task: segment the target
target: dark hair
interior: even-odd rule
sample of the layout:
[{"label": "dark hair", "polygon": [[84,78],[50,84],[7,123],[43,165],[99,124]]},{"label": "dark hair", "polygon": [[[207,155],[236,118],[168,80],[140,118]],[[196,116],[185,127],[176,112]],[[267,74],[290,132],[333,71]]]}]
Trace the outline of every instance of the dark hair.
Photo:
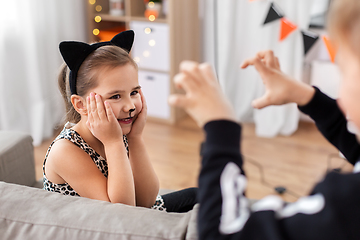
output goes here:
[{"label": "dark hair", "polygon": [[[113,69],[119,66],[123,66],[127,64],[132,64],[136,70],[137,69],[137,65],[127,52],[119,47],[109,45],[111,46],[104,46],[97,49],[92,53],[88,56],[82,64],[77,74],[77,80],[76,87],[77,95],[84,97],[91,89],[97,87],[98,83],[98,76],[99,70],[104,68]],[[81,115],[76,111],[71,102],[71,93],[69,83],[69,75],[70,71],[66,64],[64,63],[61,68],[58,78],[58,85],[64,101],[66,110],[66,120],[73,123],[77,123],[81,120]]]}]

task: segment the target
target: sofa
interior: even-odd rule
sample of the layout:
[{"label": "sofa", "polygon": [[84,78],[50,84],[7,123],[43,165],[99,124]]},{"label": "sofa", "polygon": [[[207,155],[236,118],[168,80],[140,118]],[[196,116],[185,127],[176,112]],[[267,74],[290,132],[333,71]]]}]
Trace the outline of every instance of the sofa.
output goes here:
[{"label": "sofa", "polygon": [[135,207],[78,197],[66,196],[41,190],[42,183],[35,180],[34,156],[32,138],[28,135],[20,132],[10,131],[0,131],[0,240],[15,239],[23,240],[30,239],[72,240],[91,239],[101,240],[122,239],[133,239],[137,240],[146,239],[197,239],[197,231],[196,220],[198,205],[195,205],[194,209],[186,213],[168,213],[140,207]]}]

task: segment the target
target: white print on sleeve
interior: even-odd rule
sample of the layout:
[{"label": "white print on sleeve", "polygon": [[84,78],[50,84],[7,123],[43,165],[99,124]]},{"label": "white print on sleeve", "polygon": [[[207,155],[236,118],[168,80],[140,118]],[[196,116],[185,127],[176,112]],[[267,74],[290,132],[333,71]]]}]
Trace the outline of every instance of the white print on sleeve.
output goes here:
[{"label": "white print on sleeve", "polygon": [[289,204],[284,207],[284,201],[280,197],[276,196],[269,196],[253,204],[251,208],[252,212],[267,211],[274,211],[276,214],[276,218],[281,219],[291,217],[299,213],[310,215],[315,214],[319,212],[324,208],[325,204],[325,200],[322,194],[319,193],[317,194],[305,197],[299,198],[298,201]]},{"label": "white print on sleeve", "polygon": [[353,173],[359,173],[360,171],[360,161],[357,161],[359,162],[355,162],[357,163],[355,164],[353,169]]},{"label": "white print on sleeve", "polygon": [[[226,165],[221,175],[220,182],[223,203],[222,208],[222,213],[220,221],[219,231],[223,234],[232,234],[242,230],[250,215],[250,210],[248,206],[248,201],[244,194],[246,187],[247,181],[245,176],[241,174],[239,167],[231,162]],[[296,202],[288,204],[284,207],[285,203],[279,196],[269,196],[253,204],[251,207],[251,212],[270,211],[275,211],[277,219],[281,219],[291,217],[299,213],[310,215],[320,212],[325,207],[325,197],[321,194],[317,194],[310,196],[301,198]]]},{"label": "white print on sleeve", "polygon": [[247,198],[243,195],[246,188],[247,182],[246,177],[242,175],[240,170],[238,166],[231,162],[226,165],[223,171],[220,178],[220,182],[222,197],[222,213],[220,221],[219,231],[223,234],[231,234],[237,232],[242,229],[248,219],[250,215]]}]

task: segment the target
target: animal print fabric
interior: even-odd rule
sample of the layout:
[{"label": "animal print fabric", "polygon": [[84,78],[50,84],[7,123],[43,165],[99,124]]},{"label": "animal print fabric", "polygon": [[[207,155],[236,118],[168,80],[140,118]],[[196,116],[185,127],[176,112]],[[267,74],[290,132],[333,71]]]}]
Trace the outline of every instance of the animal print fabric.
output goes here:
[{"label": "animal print fabric", "polygon": [[[70,128],[74,125],[67,122],[61,132],[51,144],[48,149],[45,158],[43,165],[43,189],[51,192],[55,192],[71,196],[80,196],[68,183],[60,184],[53,183],[47,179],[45,172],[45,164],[52,146],[57,141],[61,139],[66,139],[70,141],[83,150],[89,155],[96,165],[98,169],[99,169],[107,179],[108,173],[108,166],[106,160],[87,144],[77,132]],[[151,208],[162,211],[166,211],[163,199],[160,195],[158,195],[155,203]],[[125,135],[123,137],[124,144],[126,148],[127,152],[129,152],[128,141]]]}]

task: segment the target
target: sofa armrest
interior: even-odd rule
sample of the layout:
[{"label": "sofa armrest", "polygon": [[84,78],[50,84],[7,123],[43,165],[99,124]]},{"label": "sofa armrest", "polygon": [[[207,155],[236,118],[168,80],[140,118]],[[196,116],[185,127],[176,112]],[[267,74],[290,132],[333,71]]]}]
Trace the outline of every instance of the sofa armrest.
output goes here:
[{"label": "sofa armrest", "polygon": [[13,131],[0,131],[0,181],[19,184],[29,186],[33,186],[36,181],[35,172],[34,155],[34,151],[32,142],[32,138],[27,134],[19,132]]}]

